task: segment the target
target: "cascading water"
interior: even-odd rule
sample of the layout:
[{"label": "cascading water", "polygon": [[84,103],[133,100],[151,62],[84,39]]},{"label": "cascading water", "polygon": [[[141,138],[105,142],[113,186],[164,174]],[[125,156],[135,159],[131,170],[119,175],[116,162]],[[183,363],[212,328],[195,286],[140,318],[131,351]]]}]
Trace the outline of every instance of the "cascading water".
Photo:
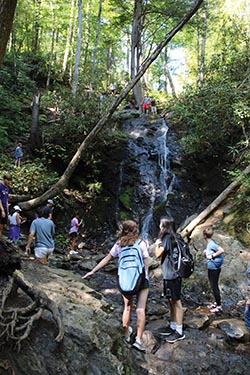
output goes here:
[{"label": "cascading water", "polygon": [[[172,190],[174,185],[175,179],[175,175],[171,174],[169,160],[169,149],[167,146],[167,138],[168,128],[164,119],[162,119],[158,130],[156,131],[154,145],[155,143],[155,152],[158,157],[158,165],[160,168],[160,173],[159,178],[155,175],[151,185],[151,191],[150,204],[147,212],[145,217],[142,222],[142,227],[140,235],[145,239],[149,240],[149,231],[151,223],[153,216],[153,211],[156,203],[158,204],[167,200],[168,195]],[[171,176],[169,185],[167,187],[167,176]]]},{"label": "cascading water", "polygon": [[[131,217],[140,224],[141,231],[140,236],[151,242],[153,213],[156,206],[166,201],[168,195],[173,189],[175,178],[170,170],[169,155],[169,150],[167,146],[167,138],[168,128],[164,119],[159,119],[148,122],[144,118],[128,120],[124,125],[124,131],[129,135],[130,139],[127,149],[127,155],[120,168],[120,174],[118,192],[117,196],[120,196],[123,192],[132,190],[131,205],[131,212],[127,216]],[[119,220],[121,211],[120,202],[117,205],[117,223]]]}]

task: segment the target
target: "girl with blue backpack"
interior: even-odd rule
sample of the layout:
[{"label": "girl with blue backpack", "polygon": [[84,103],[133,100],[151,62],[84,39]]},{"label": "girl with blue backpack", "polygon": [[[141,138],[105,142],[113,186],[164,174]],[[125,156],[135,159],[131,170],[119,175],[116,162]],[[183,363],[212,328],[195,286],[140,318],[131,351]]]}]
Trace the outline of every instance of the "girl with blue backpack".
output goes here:
[{"label": "girl with blue backpack", "polygon": [[[125,338],[125,342],[133,345],[134,348],[142,352],[146,351],[145,345],[143,343],[142,338],[144,330],[146,317],[145,312],[149,289],[148,266],[148,250],[146,241],[139,239],[139,229],[136,223],[132,220],[128,220],[123,222],[120,236],[109,252],[92,270],[82,277],[84,279],[92,277],[95,273],[109,263],[110,260],[115,257],[119,257],[119,265],[122,264],[121,259],[123,255],[123,252],[127,252],[128,262],[134,264],[135,261],[131,254],[128,254],[129,248],[135,252],[139,251],[144,264],[143,271],[145,268],[145,277],[140,278],[140,286],[135,290],[131,285],[131,290],[127,289],[122,291],[121,282],[118,283],[118,287],[122,294],[124,305],[122,317],[122,322]],[[133,330],[130,324],[133,302],[133,298],[134,294],[137,298],[136,308],[137,322],[135,342],[133,339]],[[126,271],[120,270],[118,265],[118,276],[120,273],[120,277],[124,273],[128,275],[127,280],[128,282],[131,278],[131,267],[124,268]]]}]

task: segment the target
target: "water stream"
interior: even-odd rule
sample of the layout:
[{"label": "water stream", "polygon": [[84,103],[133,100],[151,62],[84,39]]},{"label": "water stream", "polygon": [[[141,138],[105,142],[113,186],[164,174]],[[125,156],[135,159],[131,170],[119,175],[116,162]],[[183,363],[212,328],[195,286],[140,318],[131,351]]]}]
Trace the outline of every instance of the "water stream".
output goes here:
[{"label": "water stream", "polygon": [[168,127],[164,119],[159,119],[149,122],[143,122],[143,119],[136,119],[129,122],[125,127],[125,131],[129,134],[130,138],[128,146],[128,156],[122,170],[121,184],[119,188],[121,191],[127,181],[133,179],[134,190],[133,201],[133,214],[134,218],[140,225],[141,230],[140,235],[150,243],[152,242],[150,230],[152,226],[153,215],[155,206],[160,204],[167,200],[168,196],[172,191],[175,183],[175,175],[170,171],[169,153],[169,149],[167,145],[167,141]]}]

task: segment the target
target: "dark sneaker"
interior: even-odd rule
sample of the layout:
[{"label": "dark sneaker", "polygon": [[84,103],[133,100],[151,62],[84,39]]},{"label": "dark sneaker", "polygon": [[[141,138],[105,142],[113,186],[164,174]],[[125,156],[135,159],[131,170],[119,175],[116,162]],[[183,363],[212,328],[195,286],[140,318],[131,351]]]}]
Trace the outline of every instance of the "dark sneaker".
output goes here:
[{"label": "dark sneaker", "polygon": [[146,350],[146,349],[143,343],[138,341],[139,340],[136,340],[133,345],[133,347],[142,352],[145,352]]},{"label": "dark sneaker", "polygon": [[171,334],[167,339],[166,337],[166,342],[171,343],[175,343],[176,341],[183,340],[185,337],[184,333],[180,334],[176,331],[174,331],[173,334]]},{"label": "dark sneaker", "polygon": [[163,336],[169,336],[175,332],[175,330],[173,330],[170,326],[166,328],[167,329],[162,332],[159,333]]}]

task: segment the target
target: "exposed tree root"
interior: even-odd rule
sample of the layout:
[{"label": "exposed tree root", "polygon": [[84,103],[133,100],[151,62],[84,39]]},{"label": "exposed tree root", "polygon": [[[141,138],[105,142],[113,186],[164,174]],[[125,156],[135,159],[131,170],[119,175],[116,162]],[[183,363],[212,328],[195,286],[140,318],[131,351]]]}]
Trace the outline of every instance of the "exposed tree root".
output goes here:
[{"label": "exposed tree root", "polygon": [[[62,341],[64,334],[64,328],[59,310],[55,303],[43,292],[31,286],[27,285],[18,272],[14,272],[15,269],[20,269],[20,259],[17,255],[8,252],[6,244],[0,240],[0,348],[7,344],[13,345],[19,351],[21,347],[21,343],[29,336],[34,325],[41,317],[43,312],[46,310],[51,312],[52,316],[56,323],[59,332],[55,339],[56,343]],[[31,301],[27,306],[21,307],[12,307],[10,302],[16,294],[18,287],[29,297]]]}]

